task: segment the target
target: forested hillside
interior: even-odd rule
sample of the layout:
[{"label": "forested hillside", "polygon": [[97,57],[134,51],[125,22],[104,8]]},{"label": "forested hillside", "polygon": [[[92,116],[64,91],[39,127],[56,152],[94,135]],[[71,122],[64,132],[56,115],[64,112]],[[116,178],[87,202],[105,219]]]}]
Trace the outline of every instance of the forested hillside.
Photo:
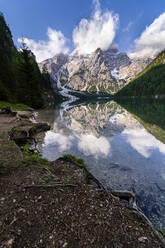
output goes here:
[{"label": "forested hillside", "polygon": [[129,96],[135,96],[139,97],[146,96],[165,95],[165,50],[164,50],[146,67],[143,71],[136,76],[136,78],[118,92],[117,92],[116,96],[118,97]]},{"label": "forested hillside", "polygon": [[20,51],[18,51],[14,45],[11,32],[5,21],[4,17],[2,13],[0,13],[0,100],[3,101],[16,102],[20,102],[28,105],[34,108],[40,108],[45,106],[45,92],[53,92],[49,75],[45,70],[41,73],[35,60],[34,56],[24,43],[23,43]]}]

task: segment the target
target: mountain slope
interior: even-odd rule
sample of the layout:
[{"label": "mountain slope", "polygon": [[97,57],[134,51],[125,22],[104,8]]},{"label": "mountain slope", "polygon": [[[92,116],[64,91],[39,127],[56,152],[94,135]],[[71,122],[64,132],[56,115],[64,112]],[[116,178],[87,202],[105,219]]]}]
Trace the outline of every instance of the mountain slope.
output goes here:
[{"label": "mountain slope", "polygon": [[116,94],[117,97],[128,96],[135,96],[139,97],[143,96],[147,96],[164,95],[165,93],[165,50],[160,53],[157,56],[142,72],[138,74],[134,80],[133,80]]}]

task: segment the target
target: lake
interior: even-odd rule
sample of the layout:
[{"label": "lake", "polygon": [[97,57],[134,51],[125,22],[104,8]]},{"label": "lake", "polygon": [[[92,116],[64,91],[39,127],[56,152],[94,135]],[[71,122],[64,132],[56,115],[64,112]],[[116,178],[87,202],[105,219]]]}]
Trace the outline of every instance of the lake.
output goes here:
[{"label": "lake", "polygon": [[91,173],[101,181],[108,190],[113,189],[131,190],[136,194],[138,201],[138,206],[142,209],[146,216],[160,228],[165,229],[165,135],[165,102],[156,100],[144,100],[143,102],[133,100],[131,101],[124,101],[119,104],[113,101],[102,103],[78,103],[75,105],[70,102],[60,105],[54,110],[44,110],[39,113],[38,120],[47,121],[51,124],[52,129],[46,133],[42,143],[42,156],[52,161],[66,153],[70,153],[76,156],[84,159]]}]

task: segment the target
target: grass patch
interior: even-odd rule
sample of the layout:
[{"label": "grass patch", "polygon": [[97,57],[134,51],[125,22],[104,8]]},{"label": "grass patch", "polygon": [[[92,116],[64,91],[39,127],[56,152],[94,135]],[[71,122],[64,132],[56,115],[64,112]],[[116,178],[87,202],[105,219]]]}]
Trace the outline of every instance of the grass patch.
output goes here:
[{"label": "grass patch", "polygon": [[23,149],[24,154],[30,154],[29,150],[30,144],[28,143],[26,143]]},{"label": "grass patch", "polygon": [[35,132],[36,131],[38,127],[34,125],[35,126],[32,126],[30,130],[33,132]]},{"label": "grass patch", "polygon": [[85,167],[87,167],[84,160],[82,158],[78,158],[75,156],[71,154],[64,154],[62,157],[62,158],[67,159],[73,160],[74,161],[84,166]]},{"label": "grass patch", "polygon": [[22,162],[26,165],[28,166],[35,165],[43,165],[48,164],[48,160],[40,157],[38,154],[28,154],[28,155],[25,159],[24,158]]},{"label": "grass patch", "polygon": [[18,110],[22,111],[20,110],[25,111],[31,110],[33,109],[28,106],[23,104],[15,104],[7,102],[1,101],[0,102],[0,109],[4,108],[5,107],[10,107],[14,110]]},{"label": "grass patch", "polygon": [[55,171],[54,170],[54,168],[50,165],[45,165],[44,168],[51,172]]},{"label": "grass patch", "polygon": [[12,131],[20,131],[20,127],[18,126],[14,127],[13,127]]}]

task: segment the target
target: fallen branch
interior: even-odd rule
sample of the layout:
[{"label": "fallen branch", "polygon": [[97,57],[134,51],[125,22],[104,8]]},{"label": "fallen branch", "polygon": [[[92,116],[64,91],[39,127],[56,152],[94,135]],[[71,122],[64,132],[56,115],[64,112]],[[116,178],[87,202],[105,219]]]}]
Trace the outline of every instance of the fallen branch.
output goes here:
[{"label": "fallen branch", "polygon": [[23,185],[22,187],[26,189],[31,188],[49,188],[64,187],[77,187],[77,185],[71,184],[56,184],[48,185],[42,184],[44,185]]}]

